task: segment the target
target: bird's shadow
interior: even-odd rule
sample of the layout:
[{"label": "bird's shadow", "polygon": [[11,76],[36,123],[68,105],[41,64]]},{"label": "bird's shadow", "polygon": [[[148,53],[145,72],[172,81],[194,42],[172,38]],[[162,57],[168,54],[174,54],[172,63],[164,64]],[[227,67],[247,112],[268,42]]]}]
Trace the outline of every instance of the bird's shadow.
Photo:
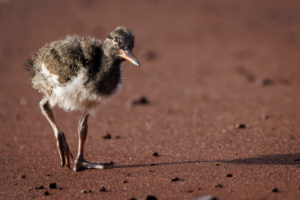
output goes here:
[{"label": "bird's shadow", "polygon": [[254,157],[244,158],[229,160],[207,160],[185,161],[164,162],[156,163],[142,164],[138,164],[118,165],[114,164],[111,168],[127,168],[148,167],[159,166],[174,165],[189,164],[210,163],[216,162],[218,163],[222,163],[246,165],[300,165],[300,153],[296,153],[294,154],[277,154],[265,155]]}]

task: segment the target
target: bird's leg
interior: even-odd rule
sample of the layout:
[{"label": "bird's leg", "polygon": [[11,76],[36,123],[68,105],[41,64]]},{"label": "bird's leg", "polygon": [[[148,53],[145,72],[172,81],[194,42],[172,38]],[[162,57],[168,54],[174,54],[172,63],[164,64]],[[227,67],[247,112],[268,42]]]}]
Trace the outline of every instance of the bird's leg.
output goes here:
[{"label": "bird's leg", "polygon": [[86,111],[82,116],[79,122],[78,127],[79,140],[78,149],[78,154],[76,160],[75,159],[74,171],[78,171],[82,169],[103,169],[107,166],[112,164],[108,164],[94,163],[86,161],[84,158],[84,146],[87,135],[88,129],[88,123],[87,123],[89,115]]},{"label": "bird's leg", "polygon": [[40,108],[42,112],[42,113],[46,118],[50,124],[53,129],[55,137],[56,137],[58,150],[61,161],[61,165],[63,166],[66,164],[70,169],[70,162],[73,157],[70,151],[64,134],[58,127],[55,121],[55,119],[50,105],[49,104],[48,100],[45,98],[40,101]]}]

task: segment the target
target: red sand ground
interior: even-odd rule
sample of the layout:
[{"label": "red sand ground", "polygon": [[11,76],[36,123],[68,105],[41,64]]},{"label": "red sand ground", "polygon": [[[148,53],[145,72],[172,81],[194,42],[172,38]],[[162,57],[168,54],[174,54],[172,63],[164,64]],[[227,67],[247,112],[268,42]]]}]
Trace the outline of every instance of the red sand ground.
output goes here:
[{"label": "red sand ground", "polygon": [[[211,193],[222,200],[233,199],[255,200],[274,199],[300,199],[300,91],[300,1],[227,1],[210,0],[204,1],[106,1],[80,0],[76,1],[22,0],[16,1],[0,1],[0,86],[0,111],[1,145],[0,166],[1,184],[0,199],[131,199],[144,199],[151,194],[160,199],[192,199]],[[123,90],[108,104],[102,107],[89,121],[89,134],[86,146],[86,158],[91,161],[115,161],[115,169],[82,171],[78,173],[61,167],[52,130],[41,114],[38,105],[41,95],[31,88],[27,73],[21,68],[22,62],[46,42],[62,38],[69,34],[90,35],[102,38],[118,25],[123,25],[132,29],[136,36],[135,52],[142,64],[142,68],[136,68],[127,63],[123,64],[125,78]],[[77,121],[82,113],[67,113],[55,108],[56,119],[65,132],[72,152],[76,156],[77,146]],[[150,101],[149,105],[131,105],[132,100],[144,96]],[[105,140],[101,138],[108,132],[112,135],[112,139]],[[56,182],[58,190],[48,188],[51,182]],[[246,129],[235,128],[237,123],[245,123]],[[98,191],[103,185],[109,192]],[[156,157],[151,155],[156,151],[162,156]],[[177,176],[181,180],[176,182],[170,181]],[[80,193],[83,189],[92,193]],[[276,187],[279,192],[271,192]],[[36,190],[43,185],[45,189]],[[48,190],[49,196],[43,195]]]}]

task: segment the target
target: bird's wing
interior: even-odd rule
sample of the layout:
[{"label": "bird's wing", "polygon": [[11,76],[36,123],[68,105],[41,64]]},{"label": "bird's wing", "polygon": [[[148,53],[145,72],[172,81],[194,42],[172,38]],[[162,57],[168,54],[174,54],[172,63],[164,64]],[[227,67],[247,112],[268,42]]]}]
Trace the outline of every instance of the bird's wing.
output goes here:
[{"label": "bird's wing", "polygon": [[41,53],[40,60],[44,65],[49,73],[54,74],[58,76],[58,81],[61,83],[65,83],[72,79],[72,77],[77,75],[78,71],[83,68],[90,68],[91,63],[97,62],[97,59],[95,57],[97,53],[97,49],[101,49],[101,42],[91,38],[86,38],[75,36],[69,36],[63,40],[55,41],[44,46],[40,51]]}]

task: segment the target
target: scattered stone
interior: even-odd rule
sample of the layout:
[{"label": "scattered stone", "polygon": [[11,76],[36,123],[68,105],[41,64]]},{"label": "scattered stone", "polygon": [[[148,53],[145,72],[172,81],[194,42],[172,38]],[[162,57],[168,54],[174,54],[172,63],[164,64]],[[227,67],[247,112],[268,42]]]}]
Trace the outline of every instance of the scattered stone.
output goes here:
[{"label": "scattered stone", "polygon": [[24,173],[22,176],[21,174],[21,179],[26,179],[26,175]]},{"label": "scattered stone", "polygon": [[50,183],[49,186],[50,189],[56,189],[57,188],[57,184],[54,182],[52,183]]},{"label": "scattered stone", "polygon": [[124,184],[128,183],[128,181],[126,180],[124,180],[123,183]]},{"label": "scattered stone", "polygon": [[180,177],[176,177],[172,179],[171,182],[183,181],[185,179],[178,178]]},{"label": "scattered stone", "polygon": [[157,153],[159,152],[154,152],[152,155],[152,156],[157,157],[161,156]]},{"label": "scattered stone", "polygon": [[278,193],[279,192],[278,187],[277,189],[276,187],[272,189],[272,193]]},{"label": "scattered stone", "polygon": [[112,138],[110,134],[110,133],[107,132],[105,136],[103,136],[103,139],[111,139]]},{"label": "scattered stone", "polygon": [[49,173],[47,173],[46,176],[51,176],[51,174]]},{"label": "scattered stone", "polygon": [[242,123],[238,123],[237,125],[236,123],[236,128],[239,129],[246,129],[246,125]]},{"label": "scattered stone", "polygon": [[300,157],[299,159],[295,159],[294,161],[296,162],[300,162]]},{"label": "scattered stone", "polygon": [[225,176],[229,177],[233,177],[234,176],[230,173]]},{"label": "scattered stone", "polygon": [[121,137],[120,136],[116,136],[115,139],[120,139]]},{"label": "scattered stone", "polygon": [[44,194],[46,196],[50,195],[51,194],[47,191],[45,191]]},{"label": "scattered stone", "polygon": [[39,186],[35,188],[36,190],[40,190],[44,189],[44,186],[42,185],[40,186]]},{"label": "scattered stone", "polygon": [[148,195],[146,198],[146,200],[157,200],[157,197],[153,195]]},{"label": "scattered stone", "polygon": [[218,200],[218,198],[214,196],[210,195],[207,195],[193,199],[191,200]]},{"label": "scattered stone", "polygon": [[81,190],[81,193],[85,193],[84,194],[88,193],[92,193],[92,191],[90,190]]},{"label": "scattered stone", "polygon": [[216,163],[216,166],[220,166],[220,164],[218,163]]},{"label": "scattered stone", "polygon": [[189,190],[186,192],[190,193],[193,193],[193,190]]},{"label": "scattered stone", "polygon": [[103,186],[102,186],[99,191],[102,192],[107,192],[106,188]]},{"label": "scattered stone", "polygon": [[272,80],[268,78],[264,78],[263,80],[262,78],[261,85],[264,86],[268,86],[273,84],[273,80]]},{"label": "scattered stone", "polygon": [[137,199],[133,197],[128,200],[137,200]]},{"label": "scattered stone", "polygon": [[132,105],[145,105],[149,104],[149,103],[148,99],[144,96],[141,97],[132,101]]},{"label": "scattered stone", "polygon": [[200,187],[198,187],[199,192],[201,190],[203,189]]},{"label": "scattered stone", "polygon": [[216,183],[215,188],[223,188],[223,185],[221,184],[217,184]]}]

